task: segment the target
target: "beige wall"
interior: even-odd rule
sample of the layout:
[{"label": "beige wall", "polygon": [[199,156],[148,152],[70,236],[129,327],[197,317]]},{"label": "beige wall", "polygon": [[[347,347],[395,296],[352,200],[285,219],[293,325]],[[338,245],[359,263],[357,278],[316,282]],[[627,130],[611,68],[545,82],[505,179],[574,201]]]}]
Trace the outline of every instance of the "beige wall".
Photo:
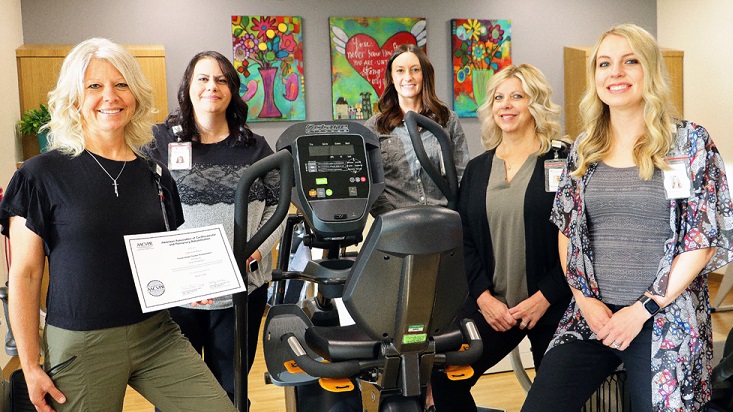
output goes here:
[{"label": "beige wall", "polygon": [[3,103],[0,107],[0,188],[6,186],[15,168],[15,161],[20,158],[16,142],[15,127],[19,118],[19,105],[17,73],[15,54],[15,49],[23,43],[21,11],[20,0],[0,0],[0,76],[3,80],[0,84],[0,96],[3,96]]},{"label": "beige wall", "polygon": [[733,163],[733,77],[731,69],[733,65],[733,27],[730,23],[733,19],[733,2],[729,0],[701,0],[690,2],[686,0],[657,0],[657,35],[660,46],[684,50],[684,103],[685,117],[702,125],[709,131],[727,164],[729,177]]},{"label": "beige wall", "polygon": [[[19,104],[17,74],[15,55],[15,49],[23,43],[21,9],[20,0],[0,0],[0,80],[0,96],[3,96],[3,104],[0,104],[0,187],[5,188],[15,168],[16,156],[18,152],[18,145],[16,145],[15,126],[19,117]],[[4,248],[0,248],[0,280],[4,286],[7,274],[4,262]],[[6,324],[3,316],[0,322],[0,342],[4,343]],[[0,349],[0,365],[5,365],[9,358],[4,351]],[[2,241],[0,236],[0,246]]]}]

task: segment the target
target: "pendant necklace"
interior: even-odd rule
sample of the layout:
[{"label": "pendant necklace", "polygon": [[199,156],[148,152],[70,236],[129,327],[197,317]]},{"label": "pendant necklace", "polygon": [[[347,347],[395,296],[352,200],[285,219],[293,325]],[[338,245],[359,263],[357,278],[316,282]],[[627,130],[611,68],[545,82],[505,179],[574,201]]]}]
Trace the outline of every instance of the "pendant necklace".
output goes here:
[{"label": "pendant necklace", "polygon": [[123,165],[121,169],[116,178],[113,178],[108,171],[104,168],[96,157],[89,151],[85,149],[85,150],[95,161],[105,173],[113,182],[114,190],[117,197],[119,197],[117,180],[121,175],[125,168],[127,161],[124,161]]},{"label": "pendant necklace", "polygon": [[[534,141],[534,139],[530,139],[529,143],[520,151],[520,161],[522,156],[532,144]],[[508,161],[508,157],[507,155],[507,159],[504,160],[504,162],[508,171],[512,171],[512,166]],[[523,165],[524,161],[522,161]]]}]

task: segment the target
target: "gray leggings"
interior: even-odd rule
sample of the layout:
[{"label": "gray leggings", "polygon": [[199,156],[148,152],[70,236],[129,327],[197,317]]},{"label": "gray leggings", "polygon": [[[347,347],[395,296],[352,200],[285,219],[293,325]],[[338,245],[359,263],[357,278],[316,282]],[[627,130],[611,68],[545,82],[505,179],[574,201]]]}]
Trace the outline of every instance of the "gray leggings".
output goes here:
[{"label": "gray leggings", "polygon": [[53,377],[56,386],[68,398],[64,405],[53,402],[52,406],[57,412],[72,411],[77,412],[122,411],[125,391],[128,384],[151,402],[165,411],[196,411],[211,410],[237,412],[230,400],[207,367],[166,311],[162,311],[148,319],[133,325],[90,331],[71,331],[47,325],[44,334],[44,369],[48,369],[76,357],[65,368]]}]

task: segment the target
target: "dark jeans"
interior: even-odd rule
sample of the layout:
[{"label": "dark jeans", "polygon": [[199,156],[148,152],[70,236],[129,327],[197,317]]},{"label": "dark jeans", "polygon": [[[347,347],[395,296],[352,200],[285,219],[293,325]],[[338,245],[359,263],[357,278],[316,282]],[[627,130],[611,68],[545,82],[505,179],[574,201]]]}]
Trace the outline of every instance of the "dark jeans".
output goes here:
[{"label": "dark jeans", "polygon": [[450,381],[444,372],[434,370],[431,377],[431,381],[433,397],[437,411],[460,411],[465,412],[476,411],[476,405],[470,392],[472,388],[484,372],[499,362],[517,346],[526,335],[530,338],[533,359],[536,367],[540,365],[544,353],[556,329],[557,322],[542,322],[547,320],[543,318],[532,330],[521,330],[518,325],[506,332],[497,332],[487,323],[484,316],[477,311],[469,315],[463,314],[459,315],[459,319],[472,318],[477,326],[482,338],[484,350],[481,358],[475,363],[471,365],[474,370],[474,375],[469,379],[457,381]]},{"label": "dark jeans", "polygon": [[[188,338],[194,348],[200,355],[203,351],[203,359],[232,401],[234,400],[234,308],[215,310],[204,310],[177,307],[169,309],[172,318],[179,325],[184,336]],[[255,289],[249,296],[247,309],[248,319],[248,364],[250,370],[254,361],[259,335],[259,330],[266,305],[268,284]]]},{"label": "dark jeans", "polygon": [[555,412],[578,411],[603,382],[622,362],[627,374],[625,387],[630,396],[632,411],[637,412],[652,411],[651,339],[652,335],[653,317],[644,324],[641,331],[626,350],[622,351],[608,347],[598,340],[578,340],[560,345],[549,350],[544,357],[542,367],[538,372],[522,408],[522,412]]}]

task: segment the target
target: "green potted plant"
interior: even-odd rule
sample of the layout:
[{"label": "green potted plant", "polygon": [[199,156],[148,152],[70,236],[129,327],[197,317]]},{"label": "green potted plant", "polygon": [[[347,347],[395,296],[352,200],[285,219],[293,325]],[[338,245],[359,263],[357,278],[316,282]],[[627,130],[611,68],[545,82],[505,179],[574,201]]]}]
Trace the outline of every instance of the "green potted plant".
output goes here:
[{"label": "green potted plant", "polygon": [[23,113],[19,122],[19,129],[21,133],[31,135],[36,135],[38,139],[41,153],[45,152],[48,148],[47,133],[47,129],[39,130],[50,121],[50,115],[48,109],[44,104],[40,104],[40,108],[36,109],[30,109]]}]

